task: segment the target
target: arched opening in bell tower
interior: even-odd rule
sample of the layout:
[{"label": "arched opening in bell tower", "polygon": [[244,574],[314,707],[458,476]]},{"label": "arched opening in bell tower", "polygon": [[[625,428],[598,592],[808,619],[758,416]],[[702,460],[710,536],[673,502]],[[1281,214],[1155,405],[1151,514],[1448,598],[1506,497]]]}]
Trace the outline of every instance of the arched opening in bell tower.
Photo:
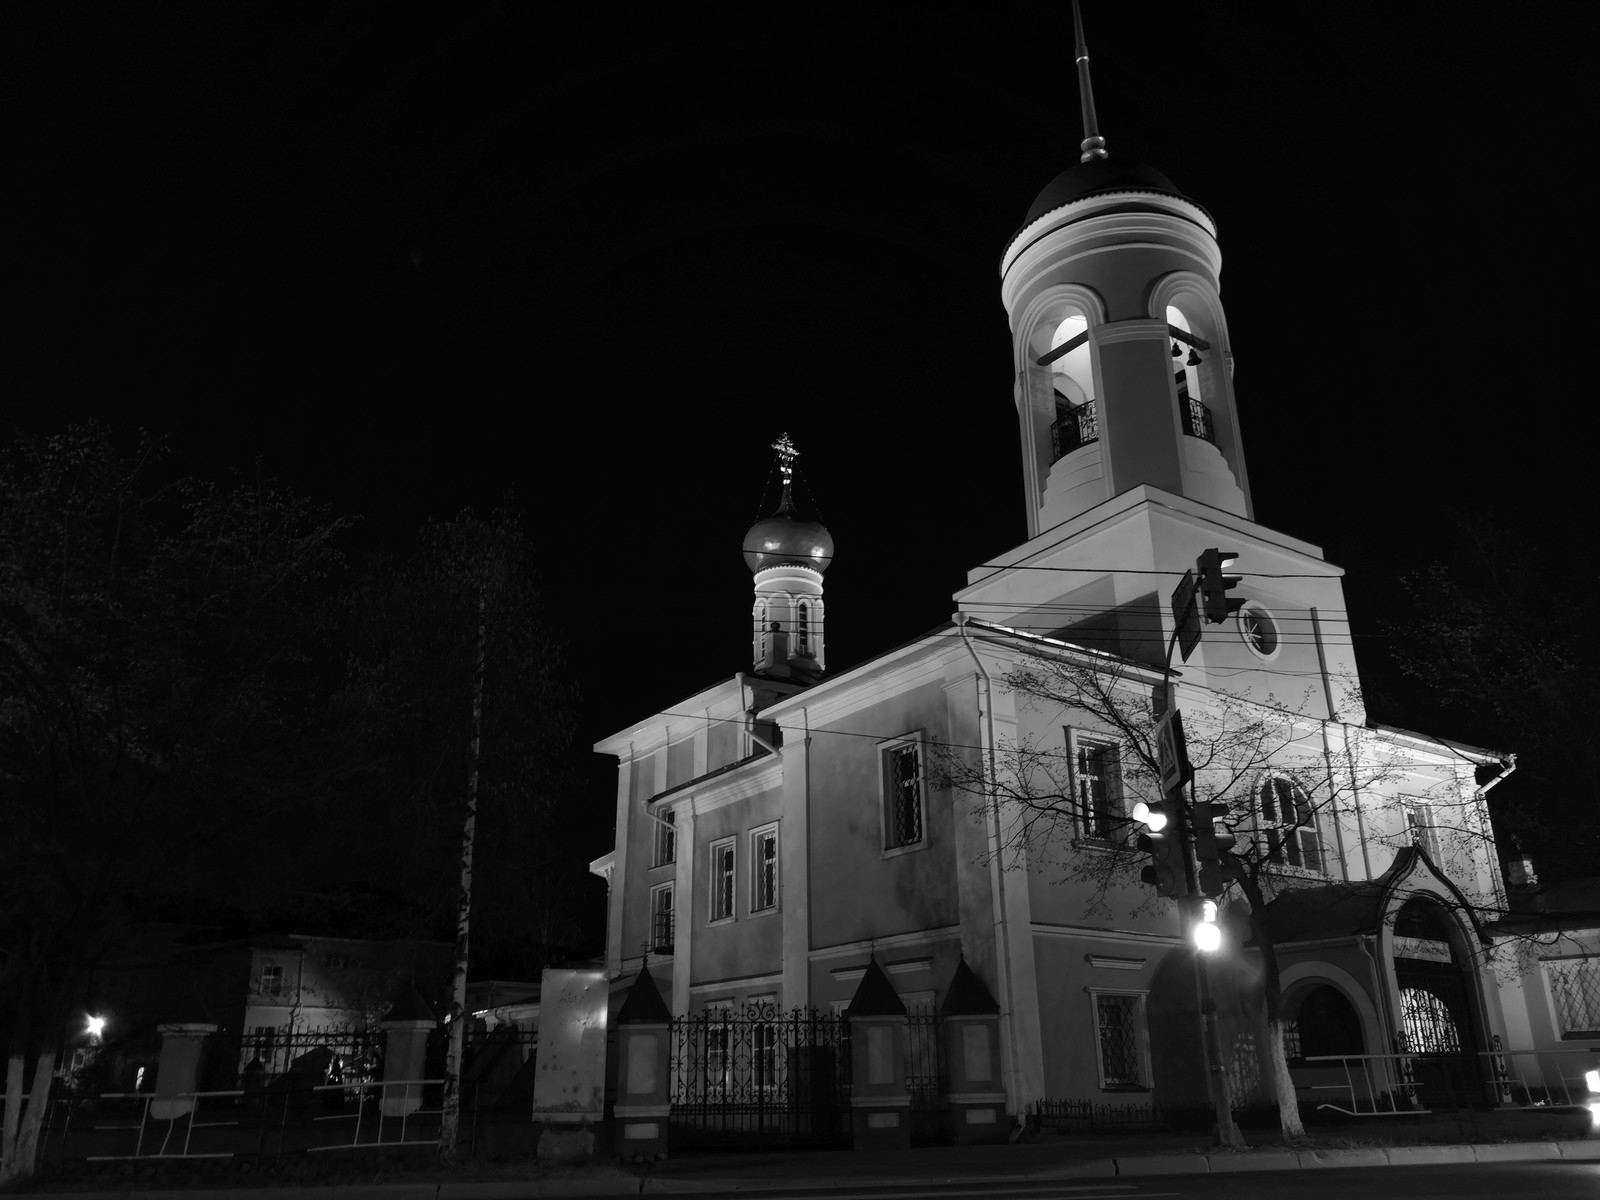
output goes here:
[{"label": "arched opening in bell tower", "polygon": [[1052,425],[1052,463],[1081,447],[1098,440],[1096,396],[1088,337],[1088,319],[1080,311],[1068,310],[1058,319],[1049,341],[1049,353],[1058,354],[1050,364],[1054,413]]},{"label": "arched opening in bell tower", "polygon": [[1204,362],[1197,341],[1209,344],[1209,340],[1198,334],[1187,315],[1178,306],[1168,305],[1165,314],[1170,331],[1176,331],[1170,340],[1175,382],[1183,431],[1186,435],[1200,438],[1214,444],[1216,440],[1212,411],[1203,392],[1200,368]]}]

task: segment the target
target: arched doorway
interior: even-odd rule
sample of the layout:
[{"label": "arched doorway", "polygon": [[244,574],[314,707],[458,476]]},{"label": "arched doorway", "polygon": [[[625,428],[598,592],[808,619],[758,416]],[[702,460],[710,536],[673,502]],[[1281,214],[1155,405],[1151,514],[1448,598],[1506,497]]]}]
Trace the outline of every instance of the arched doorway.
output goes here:
[{"label": "arched doorway", "polygon": [[1458,945],[1460,937],[1444,908],[1435,900],[1415,896],[1404,902],[1396,913],[1393,930],[1394,970],[1400,1005],[1396,1024],[1397,1050],[1410,1056],[1420,1101],[1428,1107],[1466,1102],[1475,1103],[1483,1099],[1482,1044],[1466,966]]}]

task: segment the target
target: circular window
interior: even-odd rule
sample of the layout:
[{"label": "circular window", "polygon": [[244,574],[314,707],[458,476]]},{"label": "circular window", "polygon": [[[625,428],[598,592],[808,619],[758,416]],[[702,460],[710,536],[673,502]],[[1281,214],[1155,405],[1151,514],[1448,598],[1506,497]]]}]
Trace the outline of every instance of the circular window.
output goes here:
[{"label": "circular window", "polygon": [[1248,647],[1261,658],[1271,658],[1277,653],[1280,643],[1278,628],[1270,613],[1258,604],[1249,603],[1239,611],[1237,618],[1240,635]]}]

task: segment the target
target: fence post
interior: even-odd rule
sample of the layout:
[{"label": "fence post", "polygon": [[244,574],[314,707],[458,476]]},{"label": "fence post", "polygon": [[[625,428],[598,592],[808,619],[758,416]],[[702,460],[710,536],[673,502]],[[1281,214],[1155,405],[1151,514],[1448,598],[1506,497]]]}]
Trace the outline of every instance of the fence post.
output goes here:
[{"label": "fence post", "polygon": [[[427,1036],[438,1024],[431,1006],[414,987],[398,997],[384,1020],[379,1023],[385,1034],[385,1048],[382,1075],[383,1080],[415,1081],[422,1079],[425,1073]],[[380,1116],[405,1116],[421,1108],[423,1088],[420,1084],[403,1084],[396,1088],[385,1082],[381,1087]]]},{"label": "fence post", "polygon": [[618,1013],[616,1047],[618,1056],[613,1145],[618,1158],[666,1158],[668,1147],[670,1104],[670,1038],[671,1014],[648,970],[642,970]]},{"label": "fence post", "polygon": [[940,1011],[943,1018],[948,1073],[947,1098],[951,1141],[958,1144],[1005,1141],[1009,1133],[1004,1117],[1007,1097],[999,1083],[1000,1044],[999,1039],[999,1007],[989,990],[963,960],[959,961]]},{"label": "fence post", "polygon": [[172,1019],[156,1026],[160,1036],[155,1093],[148,1115],[157,1119],[172,1120],[192,1112],[195,1104],[194,1094],[198,1089],[205,1038],[218,1030],[218,1024],[200,996],[192,994]]},{"label": "fence post", "polygon": [[905,1051],[908,1024],[905,1007],[875,959],[871,958],[845,1015],[850,1022],[852,1070],[852,1130],[856,1150],[908,1149],[910,1145],[910,1097],[907,1090]]}]

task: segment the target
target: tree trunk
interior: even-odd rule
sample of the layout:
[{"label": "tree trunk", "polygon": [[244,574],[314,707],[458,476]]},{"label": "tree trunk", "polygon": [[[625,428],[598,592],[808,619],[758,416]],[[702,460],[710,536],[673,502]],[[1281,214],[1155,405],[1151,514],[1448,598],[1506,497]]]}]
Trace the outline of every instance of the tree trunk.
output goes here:
[{"label": "tree trunk", "polygon": [[1305,1132],[1300,1116],[1297,1097],[1285,1054],[1280,966],[1264,913],[1265,901],[1257,880],[1241,879],[1241,886],[1251,907],[1251,929],[1262,958],[1266,1040],[1264,1050],[1278,1104],[1281,1133],[1289,1140],[1304,1140]]},{"label": "tree trunk", "polygon": [[24,1060],[21,1052],[13,1053],[8,1062],[3,1143],[0,1147],[0,1186],[33,1175],[36,1165],[35,1160],[44,1114],[48,1111],[49,1093],[55,1061],[55,1051],[41,1051],[36,1061],[32,1089],[24,1108],[21,1099],[21,1085],[24,1072]]},{"label": "tree trunk", "polygon": [[467,797],[461,844],[461,867],[456,944],[440,1132],[440,1156],[453,1162],[458,1148],[460,1116],[460,1077],[464,1048],[472,880],[484,686],[486,666],[486,626],[484,589],[480,585],[478,599],[478,625],[473,677],[472,723],[469,747]]}]

